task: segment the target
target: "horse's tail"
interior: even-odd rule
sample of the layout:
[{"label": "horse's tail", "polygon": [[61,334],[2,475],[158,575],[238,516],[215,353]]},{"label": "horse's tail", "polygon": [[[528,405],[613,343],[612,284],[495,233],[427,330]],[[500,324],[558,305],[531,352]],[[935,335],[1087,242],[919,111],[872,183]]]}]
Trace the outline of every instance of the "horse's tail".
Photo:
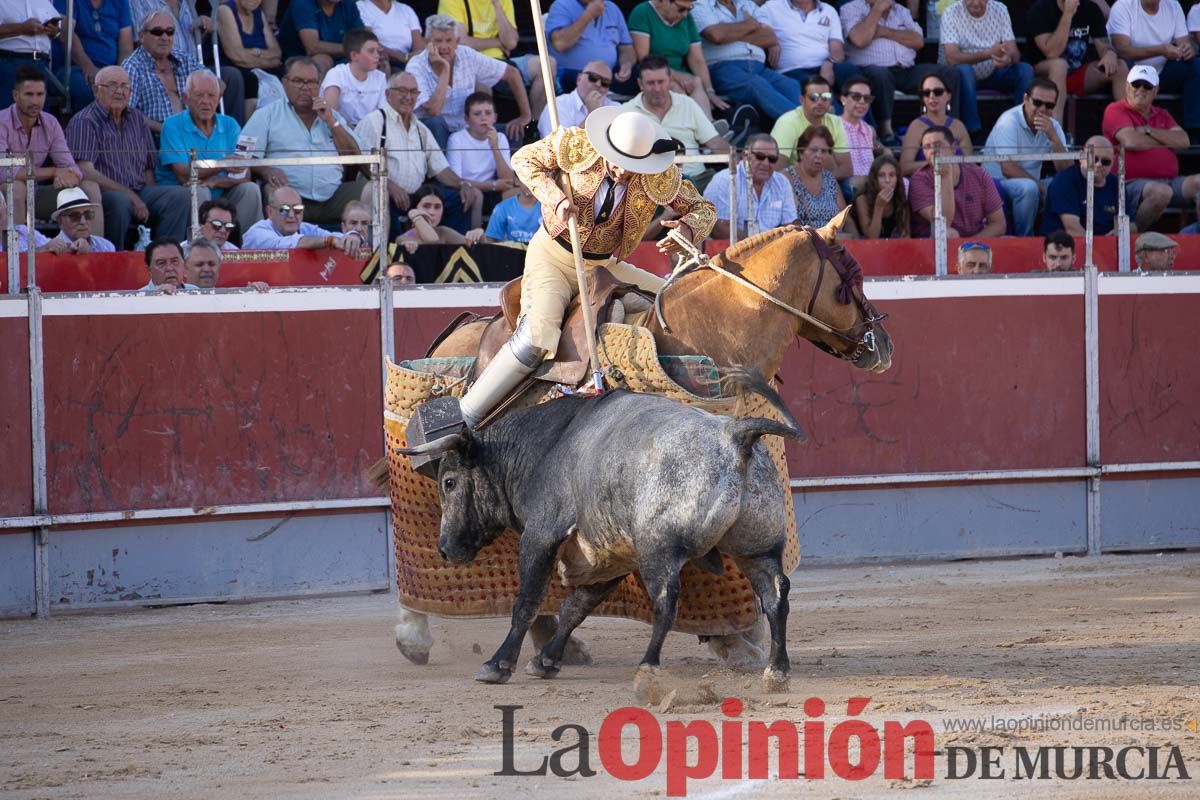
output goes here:
[{"label": "horse's tail", "polygon": [[[792,438],[805,442],[806,436],[801,426],[776,390],[756,370],[737,365],[722,370],[722,382],[736,386],[763,397],[783,416],[784,424],[789,432],[775,434]],[[764,431],[764,433],[775,433],[775,431]],[[759,418],[758,422],[768,422]]]}]

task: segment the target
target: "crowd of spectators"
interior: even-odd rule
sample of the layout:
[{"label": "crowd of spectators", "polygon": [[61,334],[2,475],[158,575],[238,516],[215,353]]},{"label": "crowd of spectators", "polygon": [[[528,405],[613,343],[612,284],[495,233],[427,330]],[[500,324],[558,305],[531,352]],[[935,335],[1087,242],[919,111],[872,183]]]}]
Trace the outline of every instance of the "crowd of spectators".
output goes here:
[{"label": "crowd of spectators", "polygon": [[[941,206],[950,237],[1083,235],[1089,212],[1098,236],[1115,232],[1118,211],[1117,146],[1125,150],[1125,204],[1133,231],[1146,232],[1171,208],[1200,214],[1200,175],[1182,175],[1179,157],[1200,135],[1200,4],[1186,13],[1178,0],[839,0],[624,0],[553,0],[543,18],[551,54],[544,65],[520,28],[512,0],[443,0],[417,9],[396,0],[212,0],[198,12],[190,0],[90,0],[72,5],[75,23],[66,73],[66,0],[13,0],[0,4],[0,154],[32,155],[35,193],[27,198],[23,171],[13,168],[13,208],[0,211],[23,224],[30,202],[40,229],[16,224],[20,246],[64,255],[134,249],[140,237],[151,279],[146,289],[215,285],[222,254],[239,248],[337,248],[354,258],[370,252],[376,190],[369,169],[335,164],[255,166],[255,159],[365,154],[386,147],[386,196],[392,232],[400,244],[527,242],[539,223],[539,205],[508,164],[515,149],[550,132],[552,103],[562,125],[579,125],[591,110],[616,103],[657,118],[684,154],[742,152],[736,162],[737,210],[731,210],[729,170],[686,162],[682,171],[719,208],[714,237],[744,236],[792,222],[819,227],[851,203],[847,235],[881,239],[929,236],[935,211],[933,158],[977,153],[1020,157],[1003,162],[940,165]],[[1063,125],[1067,99],[1109,93],[1099,135],[1076,143]],[[193,159],[245,158],[246,167],[196,170],[200,228],[190,243]],[[1007,109],[985,130],[979,106],[982,91],[999,92]],[[1161,105],[1159,92],[1182,96],[1182,125]],[[916,97],[918,112],[897,116],[899,94]],[[1044,161],[1037,156],[1078,151],[1079,159]],[[1088,167],[1094,169],[1093,204],[1086,206]]]}]

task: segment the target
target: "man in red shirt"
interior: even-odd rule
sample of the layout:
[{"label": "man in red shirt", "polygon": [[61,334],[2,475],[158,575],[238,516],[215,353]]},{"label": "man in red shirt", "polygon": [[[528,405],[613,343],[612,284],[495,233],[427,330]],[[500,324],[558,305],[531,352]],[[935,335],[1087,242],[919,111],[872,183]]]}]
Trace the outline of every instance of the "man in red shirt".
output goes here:
[{"label": "man in red shirt", "polygon": [[1158,90],[1159,77],[1155,68],[1145,65],[1136,65],[1129,70],[1125,99],[1110,104],[1103,114],[1102,133],[1116,145],[1126,145],[1126,207],[1136,210],[1136,230],[1145,230],[1157,220],[1168,206],[1185,207],[1194,203],[1200,211],[1200,175],[1180,176],[1176,152],[1189,148],[1189,136],[1167,110],[1153,106]]}]

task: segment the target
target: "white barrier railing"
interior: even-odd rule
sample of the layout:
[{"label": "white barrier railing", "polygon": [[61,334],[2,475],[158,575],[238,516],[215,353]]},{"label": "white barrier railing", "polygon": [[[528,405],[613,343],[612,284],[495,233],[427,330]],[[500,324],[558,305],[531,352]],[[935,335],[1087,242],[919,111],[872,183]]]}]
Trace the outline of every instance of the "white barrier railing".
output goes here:
[{"label": "white barrier railing", "polygon": [[729,170],[729,179],[730,233],[729,240],[731,245],[737,242],[738,194],[737,175],[738,149],[731,146],[728,153],[684,154],[677,154],[673,162],[677,165],[692,163],[715,164],[725,165]]},{"label": "white barrier railing", "polygon": [[198,170],[205,169],[245,170],[266,167],[295,166],[358,166],[366,165],[371,167],[371,178],[374,182],[374,206],[372,234],[379,260],[380,270],[386,269],[390,216],[388,211],[387,170],[387,149],[372,149],[370,154],[306,156],[250,159],[244,158],[198,159],[194,149],[189,154],[189,186],[191,213],[191,237],[197,236],[200,228],[198,195],[199,185]]},{"label": "white barrier railing", "polygon": [[[30,153],[23,156],[0,156],[0,171],[6,171],[4,186],[7,223],[4,230],[8,285],[8,293],[15,295],[21,292],[21,285],[19,265],[19,249],[17,239],[13,188],[16,176],[15,168],[22,167],[26,169],[26,195],[27,281],[29,286],[36,286],[34,234],[34,204],[35,181],[33,175],[33,161]],[[11,169],[13,174],[7,174]]]},{"label": "white barrier railing", "polygon": [[[1095,269],[1093,256],[1094,224],[1095,154],[1091,146],[1087,150],[1058,153],[981,154],[966,156],[942,156],[934,154],[931,165],[934,181],[934,205],[933,236],[935,243],[935,276],[948,275],[947,225],[942,206],[942,177],[938,166],[944,164],[1026,162],[1030,161],[1053,162],[1086,160],[1087,167],[1085,176],[1087,185],[1085,232],[1085,269]],[[1122,271],[1128,271],[1128,220],[1125,212],[1124,189],[1124,149],[1122,146],[1118,168],[1118,207],[1117,222],[1119,261]]]}]

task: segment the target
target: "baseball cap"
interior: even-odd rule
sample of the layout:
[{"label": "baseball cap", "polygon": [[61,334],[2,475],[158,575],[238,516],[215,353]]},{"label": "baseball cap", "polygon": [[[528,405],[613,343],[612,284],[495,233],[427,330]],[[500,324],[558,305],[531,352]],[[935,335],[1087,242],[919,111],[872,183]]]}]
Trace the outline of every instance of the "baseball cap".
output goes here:
[{"label": "baseball cap", "polygon": [[1159,76],[1158,71],[1151,66],[1143,64],[1137,64],[1128,71],[1127,83],[1131,84],[1136,81],[1140,80],[1145,81],[1156,87],[1159,85]]}]

